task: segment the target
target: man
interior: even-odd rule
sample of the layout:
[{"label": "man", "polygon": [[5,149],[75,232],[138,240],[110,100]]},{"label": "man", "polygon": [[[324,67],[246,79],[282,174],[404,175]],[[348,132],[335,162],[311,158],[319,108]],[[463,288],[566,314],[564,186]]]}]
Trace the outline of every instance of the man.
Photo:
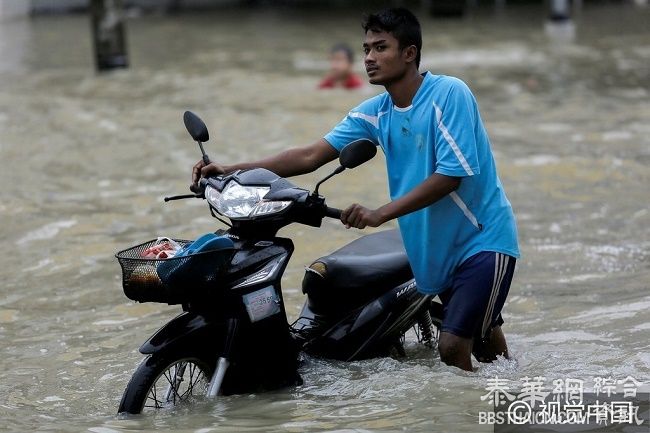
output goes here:
[{"label": "man", "polygon": [[319,89],[329,89],[337,87],[341,87],[350,90],[356,89],[363,86],[363,82],[359,76],[353,71],[354,63],[354,56],[353,52],[349,46],[345,44],[337,44],[330,50],[330,70],[327,76],[325,76],[319,85]]},{"label": "man", "polygon": [[245,168],[264,167],[282,176],[291,176],[309,172],[335,159],[341,149],[351,142],[363,138],[371,140],[381,147],[386,156],[391,202],[377,209],[370,209],[356,203],[344,210],[340,220],[348,227],[376,227],[396,217],[419,291],[428,294],[438,294],[443,302],[444,316],[438,345],[442,362],[468,371],[472,370],[471,353],[480,361],[493,361],[497,355],[508,356],[500,312],[507,296],[519,251],[514,215],[498,178],[489,140],[481,120],[475,99],[466,85],[458,79],[418,72],[421,47],[421,30],[416,17],[405,8],[385,10],[368,16],[365,22],[364,61],[370,84],[384,85],[386,92],[367,100],[353,110],[324,138],[309,146],[291,149],[260,161],[229,166],[198,163],[194,166],[193,181],[195,185],[201,177]]}]

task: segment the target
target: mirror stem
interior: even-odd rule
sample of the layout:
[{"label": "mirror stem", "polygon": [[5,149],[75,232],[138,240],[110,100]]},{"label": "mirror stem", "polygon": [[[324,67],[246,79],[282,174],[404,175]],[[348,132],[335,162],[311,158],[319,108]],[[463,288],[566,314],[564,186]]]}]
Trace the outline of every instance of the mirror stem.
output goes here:
[{"label": "mirror stem", "polygon": [[318,196],[319,194],[319,189],[320,185],[332,177],[344,171],[346,167],[340,166],[339,167],[326,177],[317,183],[317,184],[312,195],[314,196]]},{"label": "mirror stem", "polygon": [[202,153],[202,157],[203,161],[206,165],[210,164],[211,161],[210,160],[204,149],[203,145],[201,141],[197,141],[198,144]]}]

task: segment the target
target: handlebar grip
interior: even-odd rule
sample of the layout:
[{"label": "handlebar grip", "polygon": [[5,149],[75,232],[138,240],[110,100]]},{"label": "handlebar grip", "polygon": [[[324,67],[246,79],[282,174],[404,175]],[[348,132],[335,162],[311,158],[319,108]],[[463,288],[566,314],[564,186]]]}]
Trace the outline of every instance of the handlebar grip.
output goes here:
[{"label": "handlebar grip", "polygon": [[204,191],[208,182],[209,181],[205,178],[201,178],[198,184],[199,185],[190,185],[189,189],[196,194],[203,194]]},{"label": "handlebar grip", "polygon": [[336,219],[340,219],[341,218],[342,210],[336,208],[326,207],[325,212],[325,216],[328,217]]}]

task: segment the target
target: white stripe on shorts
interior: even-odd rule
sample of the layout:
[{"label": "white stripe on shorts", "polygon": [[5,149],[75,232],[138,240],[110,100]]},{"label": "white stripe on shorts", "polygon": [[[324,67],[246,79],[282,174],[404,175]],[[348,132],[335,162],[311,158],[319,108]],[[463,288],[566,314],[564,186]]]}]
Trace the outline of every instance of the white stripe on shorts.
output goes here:
[{"label": "white stripe on shorts", "polygon": [[495,267],[493,283],[490,297],[484,318],[481,335],[482,339],[491,324],[494,306],[500,290],[501,285],[506,274],[509,262],[509,256],[499,253],[495,253]]}]

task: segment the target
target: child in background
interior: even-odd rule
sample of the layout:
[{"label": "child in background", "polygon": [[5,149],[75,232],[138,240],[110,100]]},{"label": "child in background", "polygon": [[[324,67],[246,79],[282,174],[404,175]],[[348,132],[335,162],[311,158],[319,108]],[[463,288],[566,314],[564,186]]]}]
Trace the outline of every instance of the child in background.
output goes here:
[{"label": "child in background", "polygon": [[342,43],[334,46],[330,52],[330,71],[319,84],[319,89],[326,89],[340,87],[347,89],[356,89],[362,87],[364,83],[362,79],[353,72],[354,60],[353,50],[347,45]]}]

